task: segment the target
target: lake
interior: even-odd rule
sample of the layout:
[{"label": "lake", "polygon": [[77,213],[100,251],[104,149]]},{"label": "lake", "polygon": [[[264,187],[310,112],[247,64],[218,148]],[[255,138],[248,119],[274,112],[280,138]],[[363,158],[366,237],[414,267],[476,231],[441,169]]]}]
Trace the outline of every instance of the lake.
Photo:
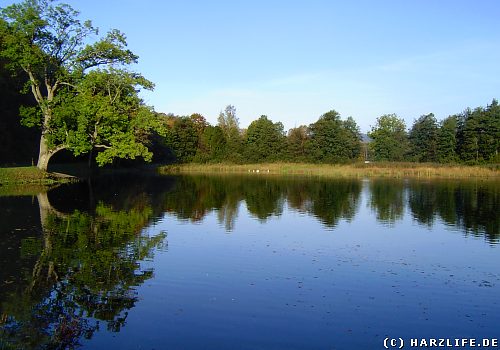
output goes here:
[{"label": "lake", "polygon": [[27,195],[2,195],[0,201],[0,349],[326,349],[383,349],[385,339],[402,339],[408,348],[412,339],[461,338],[491,341],[500,337],[500,182],[490,181],[411,180],[385,179],[324,179],[311,177],[227,176],[139,176],[135,174],[98,178]]}]

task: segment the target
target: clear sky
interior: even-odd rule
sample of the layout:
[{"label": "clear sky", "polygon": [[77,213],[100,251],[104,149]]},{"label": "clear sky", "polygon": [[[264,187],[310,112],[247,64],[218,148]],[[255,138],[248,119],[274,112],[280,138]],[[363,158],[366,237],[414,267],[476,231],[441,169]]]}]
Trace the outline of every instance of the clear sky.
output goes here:
[{"label": "clear sky", "polygon": [[434,113],[439,120],[470,107],[485,106],[494,98],[500,98],[500,1],[494,0],[334,1],[292,1],[254,0],[250,1],[132,0],[66,0],[75,8],[81,11],[81,19],[89,19],[104,33],[111,28],[121,29],[127,36],[130,49],[141,57],[134,69],[142,73],[156,84],[155,92],[142,94],[146,102],[154,107],[156,111],[184,115],[201,112],[211,124],[216,124],[217,115],[228,104],[235,105],[241,128],[264,114],[274,121],[282,121],[286,129],[316,121],[321,114],[335,108],[344,118],[352,115],[365,133],[381,114],[396,113],[405,119],[409,127],[421,114]]}]

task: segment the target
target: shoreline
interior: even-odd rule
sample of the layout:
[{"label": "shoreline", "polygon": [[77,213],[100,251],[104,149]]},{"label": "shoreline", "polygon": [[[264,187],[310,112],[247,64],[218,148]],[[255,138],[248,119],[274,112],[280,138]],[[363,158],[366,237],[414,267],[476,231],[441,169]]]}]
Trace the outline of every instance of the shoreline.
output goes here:
[{"label": "shoreline", "polygon": [[45,172],[40,170],[34,166],[30,166],[28,167],[4,167],[0,168],[0,186],[32,185],[38,185],[45,186],[70,182],[79,180],[74,176],[56,172]]},{"label": "shoreline", "polygon": [[157,171],[161,174],[191,174],[195,173],[206,174],[257,174],[305,176],[334,177],[352,177],[356,178],[365,177],[406,178],[419,178],[468,179],[500,179],[500,171],[492,167],[484,166],[444,165],[421,163],[395,163],[386,162],[382,163],[358,163],[346,165],[298,163],[278,163],[244,164],[240,165],[219,163],[215,164],[183,164],[160,166]]},{"label": "shoreline", "polygon": [[[362,178],[381,178],[462,179],[491,179],[500,180],[500,169],[498,165],[473,166],[423,163],[400,163],[382,162],[380,163],[358,163],[345,165],[337,164],[287,163],[230,164],[221,163],[207,164],[197,164],[191,163],[166,165],[156,164],[152,167],[145,168],[139,171],[152,171],[161,175],[182,174],[237,174],[287,176],[341,177]],[[0,168],[0,186],[8,187],[23,185],[34,185],[47,186],[79,181],[80,177],[59,172],[44,172],[33,166],[28,167],[8,167]],[[120,172],[124,169],[116,169],[111,172]]]}]

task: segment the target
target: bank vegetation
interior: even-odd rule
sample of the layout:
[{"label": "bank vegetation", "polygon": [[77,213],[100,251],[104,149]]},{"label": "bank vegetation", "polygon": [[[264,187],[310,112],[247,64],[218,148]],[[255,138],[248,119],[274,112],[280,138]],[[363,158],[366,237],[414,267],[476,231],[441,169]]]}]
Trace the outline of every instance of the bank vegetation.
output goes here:
[{"label": "bank vegetation", "polygon": [[428,163],[396,162],[378,162],[374,163],[358,163],[346,165],[298,163],[269,163],[247,164],[182,164],[159,167],[160,174],[191,174],[195,173],[210,174],[249,174],[257,176],[263,175],[319,176],[324,177],[353,177],[357,178],[372,177],[413,178],[450,178],[462,179],[469,178],[492,179],[500,179],[500,169],[496,166],[470,166]]}]

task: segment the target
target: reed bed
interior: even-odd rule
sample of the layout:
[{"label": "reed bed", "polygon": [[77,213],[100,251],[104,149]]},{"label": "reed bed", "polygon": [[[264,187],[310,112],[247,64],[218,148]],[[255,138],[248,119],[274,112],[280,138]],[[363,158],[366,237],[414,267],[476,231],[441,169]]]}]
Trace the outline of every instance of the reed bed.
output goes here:
[{"label": "reed bed", "polygon": [[385,162],[383,163],[358,163],[346,165],[295,163],[231,164],[188,164],[164,166],[159,168],[159,172],[163,174],[176,173],[235,174],[246,174],[295,175],[335,177],[380,177],[403,178],[494,178],[500,179],[500,170],[495,166],[479,166],[449,165],[425,163],[399,163]]}]

